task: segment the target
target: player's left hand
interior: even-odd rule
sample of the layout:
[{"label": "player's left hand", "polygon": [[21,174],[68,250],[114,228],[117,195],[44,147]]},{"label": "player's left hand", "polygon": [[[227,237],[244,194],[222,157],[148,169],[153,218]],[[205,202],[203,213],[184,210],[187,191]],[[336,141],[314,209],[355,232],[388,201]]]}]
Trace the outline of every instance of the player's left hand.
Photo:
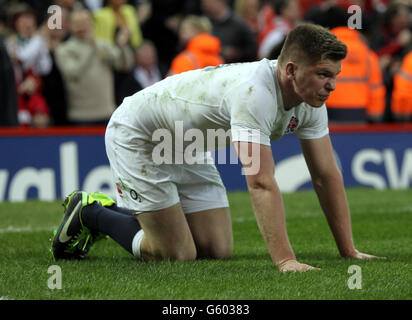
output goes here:
[{"label": "player's left hand", "polygon": [[351,254],[345,255],[346,258],[355,259],[365,260],[366,259],[386,259],[386,257],[380,257],[364,253],[360,252],[359,251],[355,249]]}]

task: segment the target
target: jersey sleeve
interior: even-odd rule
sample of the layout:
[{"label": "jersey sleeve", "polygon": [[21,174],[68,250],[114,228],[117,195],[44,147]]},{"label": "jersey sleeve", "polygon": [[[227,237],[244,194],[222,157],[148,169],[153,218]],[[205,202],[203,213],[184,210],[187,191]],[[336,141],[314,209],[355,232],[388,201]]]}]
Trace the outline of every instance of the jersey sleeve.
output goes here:
[{"label": "jersey sleeve", "polygon": [[322,107],[318,108],[308,107],[311,111],[308,118],[301,127],[300,126],[296,132],[297,137],[300,139],[316,139],[321,138],[329,133],[328,123],[328,119],[326,107],[325,103]]},{"label": "jersey sleeve", "polygon": [[247,142],[255,143],[270,146],[270,137],[262,133],[260,130],[247,128],[246,127],[236,126],[232,126],[231,131],[231,133],[232,141]]},{"label": "jersey sleeve", "polygon": [[269,90],[263,86],[247,81],[241,84],[231,91],[226,98],[226,103],[230,106],[231,119],[230,123],[231,127],[232,141],[237,141],[252,142],[270,146],[270,140],[271,126],[276,117],[276,105],[275,100]]}]

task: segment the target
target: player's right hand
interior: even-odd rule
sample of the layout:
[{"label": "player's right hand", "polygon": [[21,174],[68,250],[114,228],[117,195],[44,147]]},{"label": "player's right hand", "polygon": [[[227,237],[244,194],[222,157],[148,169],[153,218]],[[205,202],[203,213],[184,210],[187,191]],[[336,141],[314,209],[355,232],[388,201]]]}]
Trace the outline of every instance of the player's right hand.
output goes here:
[{"label": "player's right hand", "polygon": [[278,265],[277,266],[280,271],[285,273],[286,272],[305,272],[311,270],[320,270],[319,268],[313,267],[307,264],[299,263],[298,261],[291,259],[293,260],[289,260],[283,261]]}]

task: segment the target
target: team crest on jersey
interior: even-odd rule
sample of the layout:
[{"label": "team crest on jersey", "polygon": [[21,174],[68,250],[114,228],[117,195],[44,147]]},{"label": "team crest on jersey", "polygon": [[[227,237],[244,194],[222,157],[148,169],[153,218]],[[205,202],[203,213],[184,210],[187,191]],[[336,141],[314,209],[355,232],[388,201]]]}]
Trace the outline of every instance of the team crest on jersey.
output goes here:
[{"label": "team crest on jersey", "polygon": [[122,191],[119,183],[116,183],[117,192],[118,192],[120,197],[123,198],[123,192]]},{"label": "team crest on jersey", "polygon": [[292,117],[286,129],[284,134],[290,134],[294,132],[298,125],[299,121],[295,116],[292,116]]},{"label": "team crest on jersey", "polygon": [[116,185],[117,191],[121,199],[122,198],[124,197],[124,191],[130,194],[130,195],[133,200],[137,200],[138,202],[142,202],[142,198],[141,197],[135,190],[130,188],[124,184],[124,183],[120,178],[118,183],[117,181]]}]

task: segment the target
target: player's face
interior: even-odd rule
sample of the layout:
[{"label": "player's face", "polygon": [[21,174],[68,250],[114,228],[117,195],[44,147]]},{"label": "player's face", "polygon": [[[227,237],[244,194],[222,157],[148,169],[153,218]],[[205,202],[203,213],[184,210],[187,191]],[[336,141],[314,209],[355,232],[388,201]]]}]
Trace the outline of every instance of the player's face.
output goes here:
[{"label": "player's face", "polygon": [[295,91],[303,101],[314,107],[321,107],[326,101],[331,93],[335,88],[335,83],[336,77],[341,70],[341,61],[323,60],[313,65],[302,67],[297,69],[294,85]]}]

